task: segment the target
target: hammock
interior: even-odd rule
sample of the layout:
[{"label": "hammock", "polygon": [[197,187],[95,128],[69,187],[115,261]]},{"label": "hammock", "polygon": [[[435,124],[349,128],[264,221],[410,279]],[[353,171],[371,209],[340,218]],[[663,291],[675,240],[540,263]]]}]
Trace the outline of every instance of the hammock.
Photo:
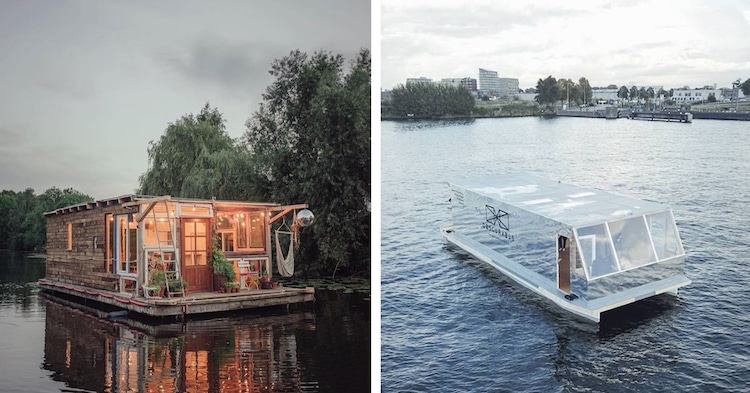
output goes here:
[{"label": "hammock", "polygon": [[[294,257],[295,233],[290,231],[283,231],[279,229],[275,231],[276,249],[276,257],[279,274],[284,277],[291,277],[294,273]],[[279,234],[290,235],[289,248],[287,255],[284,258],[279,238]]]}]

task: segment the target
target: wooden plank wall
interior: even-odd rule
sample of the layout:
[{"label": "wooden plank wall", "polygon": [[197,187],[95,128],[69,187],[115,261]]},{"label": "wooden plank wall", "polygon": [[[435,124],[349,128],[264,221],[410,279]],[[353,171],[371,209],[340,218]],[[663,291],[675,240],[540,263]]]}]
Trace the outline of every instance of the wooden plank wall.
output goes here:
[{"label": "wooden plank wall", "polygon": [[[105,259],[106,245],[106,225],[105,218],[107,213],[118,214],[125,213],[129,211],[121,206],[109,206],[94,209],[47,216],[47,246],[46,279],[55,281],[85,286],[93,288],[113,291],[117,289],[117,276],[113,273],[108,273]],[[67,223],[72,223],[72,250],[67,249]],[[96,246],[93,242],[96,237]]]}]

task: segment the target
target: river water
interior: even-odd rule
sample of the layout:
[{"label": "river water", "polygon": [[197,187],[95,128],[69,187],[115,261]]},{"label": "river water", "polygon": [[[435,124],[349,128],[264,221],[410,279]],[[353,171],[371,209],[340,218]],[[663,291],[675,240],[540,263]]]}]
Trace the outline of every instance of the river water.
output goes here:
[{"label": "river water", "polygon": [[[381,131],[382,203],[381,371],[383,392],[403,392],[609,392],[682,391],[697,392],[750,391],[750,206],[750,122],[698,120],[691,124],[642,121],[565,118],[512,118],[445,122],[383,122]],[[513,171],[531,172],[558,180],[671,205],[687,254],[685,274],[694,281],[677,296],[661,295],[603,314],[600,325],[581,322],[454,247],[448,247],[437,229],[450,221],[448,189],[443,182],[458,177]]]},{"label": "river water", "polygon": [[0,392],[319,392],[370,391],[370,304],[368,295],[320,290],[316,292],[316,302],[291,312],[236,313],[207,319],[157,325],[130,318],[109,318],[101,311],[82,308],[61,298],[40,293],[36,281],[45,275],[44,260],[0,252]]}]

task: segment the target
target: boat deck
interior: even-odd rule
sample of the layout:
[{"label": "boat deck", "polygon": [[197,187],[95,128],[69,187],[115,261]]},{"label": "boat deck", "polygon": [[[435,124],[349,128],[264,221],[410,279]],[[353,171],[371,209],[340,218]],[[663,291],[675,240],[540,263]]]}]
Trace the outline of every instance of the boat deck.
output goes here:
[{"label": "boat deck", "polygon": [[493,267],[521,285],[548,299],[562,308],[574,314],[596,323],[600,322],[600,313],[652,296],[667,292],[677,294],[678,288],[688,285],[692,282],[687,277],[680,275],[671,278],[653,282],[600,298],[589,301],[580,297],[571,300],[564,297],[566,293],[558,289],[552,281],[518,263],[511,260],[488,247],[466,236],[455,232],[451,225],[441,229],[442,234],[447,240],[470,253],[477,258]]},{"label": "boat deck", "polygon": [[274,289],[244,290],[234,293],[194,292],[188,292],[185,297],[157,298],[150,298],[136,297],[130,294],[94,289],[76,285],[63,283],[43,279],[39,281],[40,287],[46,290],[65,294],[77,297],[81,299],[90,300],[140,314],[155,317],[182,317],[191,315],[260,308],[310,302],[314,301],[314,288],[295,288],[281,287]]}]

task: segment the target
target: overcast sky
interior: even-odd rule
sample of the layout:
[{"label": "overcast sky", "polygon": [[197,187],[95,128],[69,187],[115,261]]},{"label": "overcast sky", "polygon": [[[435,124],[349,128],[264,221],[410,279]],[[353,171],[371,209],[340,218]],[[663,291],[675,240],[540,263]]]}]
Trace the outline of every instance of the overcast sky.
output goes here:
[{"label": "overcast sky", "polygon": [[317,50],[325,50],[344,55],[348,63],[361,48],[371,48],[370,1],[325,0],[271,1],[44,1],[2,0],[0,7],[0,188],[19,191],[32,186],[38,195],[53,186],[63,188],[72,187],[98,199],[132,193],[138,186],[137,178],[147,169],[147,148],[149,141],[158,139],[169,123],[188,113],[197,113],[207,101],[225,114],[229,135],[237,138],[245,131],[244,123],[257,108],[265,89],[272,81],[268,71],[273,60],[297,48],[311,54]]},{"label": "overcast sky", "polygon": [[435,80],[447,77],[478,77],[478,67],[497,71],[499,76],[517,78],[521,88],[535,87],[538,80],[548,76],[577,80],[583,76],[594,86],[621,85],[660,85],[666,88],[685,86],[696,87],[715,84],[719,87],[730,87],[733,80],[750,78],[750,0],[612,1],[532,1],[484,0],[467,2],[426,0],[382,0],[381,16],[382,87],[389,89],[411,77],[423,76]]}]

